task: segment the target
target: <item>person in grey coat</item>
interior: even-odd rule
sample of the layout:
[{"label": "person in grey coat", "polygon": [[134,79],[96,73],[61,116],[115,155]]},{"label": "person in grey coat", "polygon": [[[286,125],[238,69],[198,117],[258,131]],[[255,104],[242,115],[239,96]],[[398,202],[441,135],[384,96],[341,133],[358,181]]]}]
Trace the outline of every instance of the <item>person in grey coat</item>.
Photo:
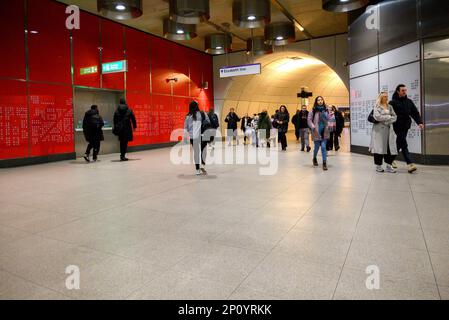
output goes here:
[{"label": "person in grey coat", "polygon": [[392,106],[388,102],[388,96],[386,92],[380,93],[373,111],[373,117],[378,122],[373,125],[370,148],[370,152],[374,154],[374,160],[377,172],[385,172],[382,166],[384,160],[387,165],[385,170],[390,173],[397,173],[392,166],[392,164],[398,154],[396,142],[396,135],[393,126],[397,119],[397,116]]}]

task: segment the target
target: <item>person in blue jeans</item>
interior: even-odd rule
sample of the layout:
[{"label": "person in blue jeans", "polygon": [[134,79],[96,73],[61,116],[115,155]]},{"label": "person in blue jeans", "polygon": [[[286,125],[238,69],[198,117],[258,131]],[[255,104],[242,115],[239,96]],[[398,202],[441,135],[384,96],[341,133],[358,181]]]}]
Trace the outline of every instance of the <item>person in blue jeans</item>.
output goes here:
[{"label": "person in blue jeans", "polygon": [[315,100],[314,104],[313,109],[309,114],[308,119],[308,124],[312,132],[312,136],[314,143],[314,151],[313,164],[315,168],[319,166],[317,159],[317,157],[320,147],[321,151],[323,160],[323,170],[326,171],[328,170],[327,163],[327,141],[330,137],[329,128],[329,114],[328,107],[325,102],[324,98],[322,96],[318,96]]}]

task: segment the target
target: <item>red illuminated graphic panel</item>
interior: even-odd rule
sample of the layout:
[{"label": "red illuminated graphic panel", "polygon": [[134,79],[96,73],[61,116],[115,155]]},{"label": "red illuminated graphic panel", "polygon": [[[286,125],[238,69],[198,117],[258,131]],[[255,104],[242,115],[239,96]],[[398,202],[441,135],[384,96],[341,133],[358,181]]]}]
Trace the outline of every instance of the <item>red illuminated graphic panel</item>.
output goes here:
[{"label": "red illuminated graphic panel", "polygon": [[28,2],[28,16],[29,31],[28,35],[29,55],[29,72],[30,80],[71,84],[70,36],[69,31],[65,26],[67,16],[65,13],[65,6],[54,1],[46,0],[34,0]]},{"label": "red illuminated graphic panel", "polygon": [[[90,87],[100,88],[100,78],[101,74],[99,42],[99,18],[93,15],[83,12],[82,11],[80,17],[82,25],[80,30],[73,30],[73,40],[74,62],[74,77],[75,85]],[[97,66],[97,73],[82,72],[85,74],[81,74],[81,69],[85,69]]]},{"label": "red illuminated graphic panel", "polygon": [[166,79],[173,78],[173,75],[171,66],[172,46],[169,42],[155,37],[151,37],[151,53],[152,75],[152,92],[158,94],[171,94],[171,87],[172,83],[167,83]]},{"label": "red illuminated graphic panel", "polygon": [[26,75],[25,64],[25,44],[24,11],[25,9],[23,0],[17,0],[13,1],[9,1],[7,6],[3,6],[0,12],[0,21],[2,22],[2,26],[0,29],[0,39],[2,39],[2,50],[0,50],[0,76],[21,79],[25,79]]},{"label": "red illuminated graphic panel", "polygon": [[127,91],[133,91],[150,92],[150,38],[147,34],[132,29],[126,28],[126,41],[128,66],[127,81]]},{"label": "red illuminated graphic panel", "polygon": [[186,116],[189,110],[189,105],[192,99],[188,98],[179,98],[175,97],[173,100],[173,123],[174,129],[183,129]]},{"label": "red illuminated graphic panel", "polygon": [[198,97],[200,93],[203,78],[202,75],[202,71],[204,67],[203,65],[206,59],[204,58],[206,58],[202,53],[194,51],[190,51],[190,58],[191,92],[191,96],[194,97]]},{"label": "red illuminated graphic panel", "polygon": [[170,137],[171,133],[174,128],[174,124],[172,102],[172,97],[166,96],[152,95],[152,106],[150,114],[151,119],[150,122],[152,126],[150,131],[151,139],[152,143],[161,143],[170,142]]},{"label": "red illuminated graphic panel", "polygon": [[137,129],[134,133],[134,141],[130,144],[133,146],[143,145],[151,143],[151,130],[152,126],[151,109],[151,95],[148,93],[127,93],[127,102],[130,107],[133,111],[136,117],[137,125]]},{"label": "red illuminated graphic panel", "polygon": [[26,90],[26,83],[24,82],[5,80],[0,80],[0,159],[6,159],[28,157],[28,147],[29,143],[28,136],[28,114]]},{"label": "red illuminated graphic panel", "polygon": [[[102,49],[103,47],[102,56],[102,63],[106,63],[111,62],[120,61],[125,59],[124,52],[124,37],[123,39],[124,30],[122,25],[101,18]],[[119,73],[103,74],[103,88],[118,90],[124,90],[124,72]]]},{"label": "red illuminated graphic panel", "polygon": [[172,44],[175,53],[173,59],[173,77],[179,80],[173,84],[173,95],[178,96],[184,96],[189,97],[189,87],[190,83],[189,72],[189,57],[190,59],[189,53],[190,49],[174,44]]},{"label": "red illuminated graphic panel", "polygon": [[72,88],[69,86],[64,86],[37,84],[29,84],[30,102],[31,140],[32,143],[31,156],[41,156],[53,154],[74,152],[74,128],[73,121]]}]

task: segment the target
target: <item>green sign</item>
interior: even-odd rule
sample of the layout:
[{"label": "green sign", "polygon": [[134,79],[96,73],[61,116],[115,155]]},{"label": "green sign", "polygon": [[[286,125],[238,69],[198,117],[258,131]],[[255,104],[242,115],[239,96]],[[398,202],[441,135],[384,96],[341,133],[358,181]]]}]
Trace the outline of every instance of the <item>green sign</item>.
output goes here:
[{"label": "green sign", "polygon": [[91,66],[93,67],[81,68],[80,70],[80,74],[83,75],[94,74],[98,72],[98,67],[96,66]]},{"label": "green sign", "polygon": [[125,60],[121,60],[123,61],[120,61],[105,63],[102,64],[102,72],[103,74],[112,73],[126,72],[127,70],[127,61]]}]

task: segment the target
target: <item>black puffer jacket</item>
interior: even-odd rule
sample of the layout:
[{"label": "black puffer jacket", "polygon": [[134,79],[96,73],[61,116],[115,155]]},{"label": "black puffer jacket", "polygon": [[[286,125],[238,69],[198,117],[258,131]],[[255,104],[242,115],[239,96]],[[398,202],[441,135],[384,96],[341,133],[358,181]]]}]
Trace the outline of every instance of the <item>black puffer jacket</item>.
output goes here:
[{"label": "black puffer jacket", "polygon": [[120,141],[133,141],[133,132],[137,127],[136,119],[134,114],[132,110],[125,104],[119,104],[119,105],[114,115],[114,132],[118,137]]},{"label": "black puffer jacket", "polygon": [[90,143],[94,143],[100,141],[104,141],[104,137],[102,129],[104,125],[104,122],[102,118],[99,114],[98,110],[93,110],[91,109],[85,113],[83,121],[83,131],[86,141]]},{"label": "black puffer jacket", "polygon": [[418,125],[423,123],[419,112],[413,101],[406,96],[402,98],[396,93],[393,95],[393,99],[390,103],[394,110],[397,116],[397,121],[393,125],[395,132],[403,132],[409,130],[411,126],[411,117]]},{"label": "black puffer jacket", "polygon": [[236,113],[229,113],[227,117],[226,116],[225,121],[228,125],[227,124],[227,129],[237,130],[237,123],[241,120]]},{"label": "black puffer jacket", "polygon": [[[277,128],[279,132],[284,133],[285,133],[288,131],[288,127],[290,118],[289,114],[286,112],[278,112],[275,116],[275,118],[274,119],[277,124]],[[281,122],[283,123],[278,123]]]}]

